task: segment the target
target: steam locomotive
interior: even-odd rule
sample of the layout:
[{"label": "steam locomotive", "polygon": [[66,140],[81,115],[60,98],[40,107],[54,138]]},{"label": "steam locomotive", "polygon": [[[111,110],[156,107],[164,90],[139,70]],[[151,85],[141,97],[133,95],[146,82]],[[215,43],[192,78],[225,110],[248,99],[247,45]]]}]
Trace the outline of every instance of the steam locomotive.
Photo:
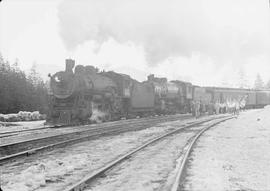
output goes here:
[{"label": "steam locomotive", "polygon": [[50,93],[49,111],[47,115],[47,123],[53,124],[64,125],[80,124],[91,123],[91,119],[95,111],[100,111],[103,115],[103,121],[117,120],[121,118],[129,118],[137,116],[143,116],[160,114],[191,113],[193,101],[199,101],[206,106],[217,101],[223,102],[229,99],[247,98],[246,107],[253,108],[266,105],[270,103],[270,94],[268,91],[264,92],[260,92],[252,90],[244,89],[220,88],[195,86],[188,82],[180,81],[169,81],[165,78],[158,78],[153,75],[149,75],[147,80],[143,82],[139,82],[127,75],[118,73],[111,71],[107,72],[103,71],[100,72],[97,68],[90,66],[75,65],[75,61],[71,59],[66,59],[66,67],[65,71],[61,71],[56,73],[50,77]]}]

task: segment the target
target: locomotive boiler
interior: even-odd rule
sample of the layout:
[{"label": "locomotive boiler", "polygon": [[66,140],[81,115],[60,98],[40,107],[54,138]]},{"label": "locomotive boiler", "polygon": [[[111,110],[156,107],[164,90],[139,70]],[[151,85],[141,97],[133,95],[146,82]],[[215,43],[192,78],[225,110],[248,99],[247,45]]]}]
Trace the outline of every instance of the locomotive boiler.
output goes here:
[{"label": "locomotive boiler", "polygon": [[67,58],[66,63],[66,67],[65,71],[61,71],[56,73],[50,77],[50,99],[49,112],[47,118],[47,123],[56,124],[79,124],[90,123],[92,115],[94,110],[102,114],[104,121],[116,120],[122,117],[127,117],[140,114],[153,112],[154,108],[154,93],[152,85],[146,82],[142,83],[130,78],[130,76],[113,72],[99,72],[98,69],[92,66],[87,66],[77,65],[73,71],[75,65],[75,61]]},{"label": "locomotive boiler", "polygon": [[111,106],[112,100],[117,86],[115,82],[108,78],[102,75],[97,74],[97,70],[91,66],[87,66],[85,67],[81,65],[76,66],[73,73],[73,69],[75,65],[75,61],[67,58],[66,63],[66,70],[64,71],[58,72],[52,76],[51,75],[50,81],[51,95],[50,110],[47,121],[50,123],[57,124],[85,123],[86,124],[92,115],[93,104],[97,104],[95,106],[102,110],[109,110]]},{"label": "locomotive boiler", "polygon": [[172,81],[168,82],[166,78],[161,78],[155,77],[153,74],[148,76],[148,82],[151,83],[154,88],[155,96],[155,111],[158,113],[168,114],[179,113],[186,113],[190,111],[190,102],[192,99],[192,87],[191,83],[187,83],[182,81]]}]

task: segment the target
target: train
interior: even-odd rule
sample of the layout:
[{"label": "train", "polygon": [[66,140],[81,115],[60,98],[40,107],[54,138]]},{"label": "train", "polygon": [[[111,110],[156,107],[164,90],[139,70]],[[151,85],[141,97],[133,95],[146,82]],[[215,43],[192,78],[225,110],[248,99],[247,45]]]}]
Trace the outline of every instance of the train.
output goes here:
[{"label": "train", "polygon": [[198,102],[206,108],[205,110],[215,103],[225,103],[229,101],[236,100],[244,102],[244,108],[258,108],[270,104],[270,90],[260,90],[233,88],[211,87],[200,87],[188,82],[176,80],[168,81],[167,78],[160,78],[156,77],[152,74],[147,77],[147,80],[140,82],[132,78],[128,75],[119,73],[112,71],[100,71],[96,68],[92,66],[75,65],[75,60],[70,59],[66,59],[66,66],[65,71],[61,71],[57,72],[53,75],[49,75],[50,79],[49,98],[50,96],[49,109],[46,122],[50,124],[65,125],[86,124],[92,122],[92,118],[96,111],[102,113],[102,120],[107,121],[118,120],[122,118],[131,118],[139,116],[142,117],[152,115],[158,115],[182,113],[192,113],[194,103]]}]

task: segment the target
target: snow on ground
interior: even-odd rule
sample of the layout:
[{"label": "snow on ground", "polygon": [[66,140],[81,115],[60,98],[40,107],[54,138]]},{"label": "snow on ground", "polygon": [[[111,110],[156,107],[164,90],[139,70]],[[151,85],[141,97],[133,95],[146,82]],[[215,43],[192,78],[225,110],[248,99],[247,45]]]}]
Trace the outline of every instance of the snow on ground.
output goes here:
[{"label": "snow on ground", "polygon": [[260,110],[253,110],[241,113],[238,118],[223,123],[206,132],[199,140],[195,149],[192,153],[187,172],[184,189],[187,190],[206,191],[249,190],[263,191],[270,190],[270,116],[270,107]]},{"label": "snow on ground", "polygon": [[31,129],[35,128],[44,127],[45,120],[41,120],[37,121],[31,121],[15,122],[0,122],[0,133],[5,132],[15,131],[25,129]]},{"label": "snow on ground", "polygon": [[12,122],[23,121],[27,121],[44,120],[46,117],[46,115],[38,113],[40,112],[38,111],[31,112],[25,111],[21,111],[17,113],[5,114],[1,114],[0,112],[0,121],[7,122]]},{"label": "snow on ground", "polygon": [[[155,137],[167,131],[177,128],[181,125],[192,122],[194,119],[189,119],[185,120],[162,123],[150,128],[138,131],[128,132],[115,136],[102,137],[102,138],[73,145],[66,148],[60,148],[52,151],[30,156],[5,165],[1,170],[1,184],[5,191],[18,190],[24,191],[27,190],[63,190],[63,188],[77,180],[82,178],[91,171],[97,169],[134,148]],[[203,120],[207,117],[203,117],[201,119]]]},{"label": "snow on ground", "polygon": [[[133,190],[139,191],[144,190],[148,191],[159,190],[170,190],[175,179],[177,172],[175,168],[182,159],[183,155],[182,154],[187,148],[188,143],[195,134],[193,131],[185,131],[180,133],[169,136],[161,141],[147,147],[141,151],[137,153],[130,158],[106,173],[106,177],[99,179],[94,183],[87,188],[86,191],[93,191],[97,190],[100,191],[115,190],[120,191]],[[198,126],[197,129],[201,129],[213,122],[208,122],[201,126]],[[171,126],[176,125],[177,127],[177,123],[170,122]]]},{"label": "snow on ground", "polygon": [[194,134],[189,132],[189,133],[175,135],[158,143],[153,146],[149,146],[142,151],[136,154],[128,160],[122,163],[110,171],[106,173],[106,178],[99,179],[85,191],[92,191],[96,190],[101,191],[105,191],[109,190],[116,191],[136,190],[138,191],[167,190],[171,187],[172,179],[167,180],[170,175],[174,170],[176,165],[176,161],[181,155],[182,150],[186,144],[187,140]]},{"label": "snow on ground", "polygon": [[[173,126],[169,125],[169,123],[161,124],[155,126],[144,130],[128,132],[115,136],[110,136],[73,145],[66,148],[58,149],[53,150],[53,151],[31,156],[6,165],[2,168],[1,181],[1,185],[5,191],[18,190],[24,191],[39,190],[46,190],[50,191],[57,190],[61,190],[68,185],[84,177],[88,173],[102,166],[124,154],[130,150],[159,135],[165,132],[173,129],[183,124],[182,120],[177,122],[172,122]],[[190,119],[185,121],[185,123],[192,121]]]}]

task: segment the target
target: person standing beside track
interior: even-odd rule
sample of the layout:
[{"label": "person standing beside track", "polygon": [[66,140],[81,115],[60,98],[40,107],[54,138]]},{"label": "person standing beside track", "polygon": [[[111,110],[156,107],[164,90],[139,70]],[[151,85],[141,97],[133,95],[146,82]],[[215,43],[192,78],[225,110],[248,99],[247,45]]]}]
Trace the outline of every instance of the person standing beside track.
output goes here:
[{"label": "person standing beside track", "polygon": [[239,101],[236,101],[235,106],[235,115],[237,115],[238,117],[240,110],[240,105]]},{"label": "person standing beside track", "polygon": [[216,101],[215,106],[215,114],[219,114],[220,106],[219,101]]},{"label": "person standing beside track", "polygon": [[208,106],[207,110],[209,115],[213,115],[215,108],[215,106],[213,102],[211,101]]},{"label": "person standing beside track", "polygon": [[230,103],[230,107],[231,111],[235,116],[236,113],[236,101],[234,98]]},{"label": "person standing beside track", "polygon": [[195,104],[195,116],[197,119],[200,115],[200,105],[201,105],[200,101],[196,101]]}]

